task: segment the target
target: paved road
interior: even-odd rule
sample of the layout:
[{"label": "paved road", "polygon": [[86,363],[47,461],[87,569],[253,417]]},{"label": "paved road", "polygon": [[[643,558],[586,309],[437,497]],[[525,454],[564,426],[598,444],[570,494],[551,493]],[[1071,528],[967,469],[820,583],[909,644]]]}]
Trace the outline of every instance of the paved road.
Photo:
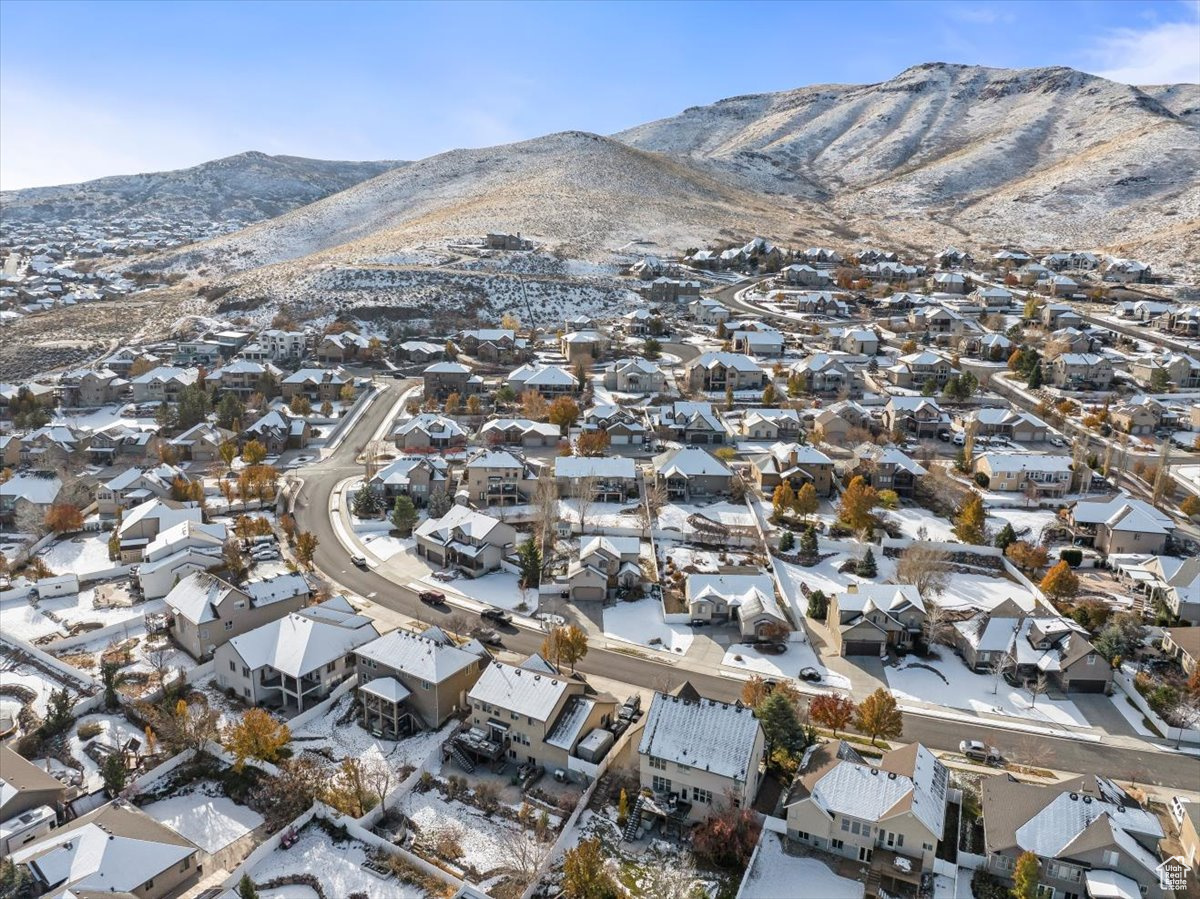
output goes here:
[{"label": "paved road", "polygon": [[[441,624],[452,614],[461,614],[452,608],[432,608],[420,603],[414,592],[373,571],[357,569],[335,535],[328,511],[329,496],[338,482],[362,470],[354,461],[358,451],[388,416],[398,398],[413,381],[390,382],[356,422],[340,445],[328,458],[299,472],[305,481],[297,496],[295,515],[300,529],[314,532],[320,541],[314,558],[316,567],[343,587],[392,610],[426,623]],[[1108,774],[1152,784],[1194,789],[1200,781],[1200,759],[1167,751],[1150,751],[1043,736],[1031,736],[995,727],[909,713],[905,715],[904,737],[937,749],[955,750],[962,738],[981,739],[1001,749],[1008,757],[1066,771]],[[579,671],[656,690],[669,690],[687,679],[704,695],[730,702],[740,696],[742,681],[679,668],[644,655],[594,648],[578,666]],[[505,649],[524,655],[539,651],[543,635],[530,629],[509,627],[503,635]]]}]

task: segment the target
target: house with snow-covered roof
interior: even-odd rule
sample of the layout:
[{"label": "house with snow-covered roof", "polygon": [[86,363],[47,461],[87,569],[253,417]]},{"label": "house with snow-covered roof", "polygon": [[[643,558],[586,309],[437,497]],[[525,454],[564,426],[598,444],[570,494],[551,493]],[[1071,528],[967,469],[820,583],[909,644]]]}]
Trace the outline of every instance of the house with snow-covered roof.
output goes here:
[{"label": "house with snow-covered roof", "polygon": [[499,568],[501,560],[513,550],[516,539],[516,531],[511,525],[464,505],[455,505],[440,519],[427,519],[419,524],[414,532],[418,556],[427,560],[430,565],[442,567],[457,567],[469,576],[476,577]]},{"label": "house with snow-covered roof", "polygon": [[666,375],[658,365],[645,359],[634,358],[619,360],[610,364],[604,373],[604,385],[609,389],[624,393],[661,393],[666,391],[667,387]]},{"label": "house with snow-covered roof", "polygon": [[769,380],[768,373],[752,358],[742,353],[722,352],[705,352],[685,364],[686,378],[689,389],[708,392],[723,392],[727,390],[762,390]]},{"label": "house with snow-covered roof", "polygon": [[34,471],[36,472],[17,474],[0,484],[0,524],[10,527],[15,525],[27,514],[40,525],[50,507],[56,502],[63,487],[63,481],[50,471]]},{"label": "house with snow-covered roof", "polygon": [[358,693],[362,708],[361,722],[365,728],[389,738],[396,738],[417,729],[438,728],[450,717],[467,706],[467,694],[492,658],[475,640],[460,647],[439,628],[430,628],[421,634],[396,629],[355,649]]},{"label": "house with snow-covered roof", "polygon": [[554,476],[560,497],[578,496],[580,490],[589,489],[595,502],[623,502],[637,490],[637,470],[633,459],[620,456],[558,456],[554,461]]},{"label": "house with snow-covered roof", "polygon": [[761,573],[695,573],[688,575],[685,585],[685,597],[692,620],[710,622],[737,621],[741,637],[745,640],[776,640],[780,634],[791,630],[790,622],[777,601],[774,582],[770,575]]},{"label": "house with snow-covered roof", "polygon": [[130,468],[96,487],[97,510],[101,517],[111,517],[117,514],[118,509],[125,510],[151,499],[157,498],[162,499],[170,496],[173,482],[178,479],[190,484],[191,480],[182,469],[165,463],[148,469]]},{"label": "house with snow-covered roof", "polygon": [[802,429],[800,411],[796,409],[760,407],[745,410],[736,430],[742,435],[752,440],[794,440],[799,436]]},{"label": "house with snow-covered roof", "polygon": [[708,401],[677,401],[669,405],[660,406],[651,416],[652,427],[658,436],[691,445],[725,444],[728,438],[728,430],[720,415]]},{"label": "house with snow-covered roof", "polygon": [[120,798],[55,829],[13,853],[11,861],[31,876],[34,894],[55,899],[93,899],[100,896],[135,897],[142,899],[161,899],[181,895],[200,875],[200,850],[188,839]]},{"label": "house with snow-covered roof", "polygon": [[558,425],[547,422],[539,422],[523,418],[496,418],[488,421],[481,427],[478,435],[480,442],[490,447],[505,445],[529,448],[536,447],[556,446],[562,439],[561,430]]},{"label": "house with snow-covered roof", "polygon": [[824,742],[810,748],[805,754],[785,800],[788,837],[803,845],[863,863],[870,868],[869,880],[879,880],[879,895],[916,895],[926,872],[932,871],[939,843],[948,836],[945,828],[949,783],[947,770],[928,749],[918,742],[885,752],[879,760],[869,762],[845,741]]},{"label": "house with snow-covered roof", "polygon": [[594,431],[602,431],[607,435],[610,446],[642,446],[647,440],[648,428],[641,416],[622,406],[613,404],[598,404],[584,411],[581,430],[585,432]]},{"label": "house with snow-covered roof", "polygon": [[597,693],[583,681],[568,675],[540,656],[533,655],[518,666],[500,662],[489,664],[467,695],[470,708],[470,729],[456,735],[452,757],[470,772],[479,761],[495,761],[503,757],[515,765],[530,764],[566,772],[583,769],[575,762],[580,744],[588,735],[612,721],[617,701],[607,694]]},{"label": "house with snow-covered roof", "polygon": [[1068,514],[1076,545],[1091,546],[1108,555],[1127,553],[1159,554],[1163,552],[1168,537],[1174,530],[1174,520],[1145,501],[1122,494],[1110,499],[1087,499],[1076,502],[1070,509]]},{"label": "house with snow-covered roof", "polygon": [[518,505],[528,502],[534,491],[537,479],[535,470],[524,457],[514,452],[491,448],[482,448],[471,453],[464,464],[461,484],[459,489],[469,503],[480,508],[495,506]]},{"label": "house with snow-covered roof", "polygon": [[830,598],[826,622],[831,633],[832,646],[839,656],[865,655],[879,656],[892,647],[907,649],[919,639],[926,617],[926,609],[919,591],[914,585],[877,584],[851,584],[843,591]]},{"label": "house with snow-covered roof", "polygon": [[1173,892],[1161,888],[1158,869],[1164,856],[1159,847],[1165,833],[1158,817],[1110,779],[1092,774],[1049,785],[1026,784],[1005,773],[983,779],[980,792],[984,833],[985,870],[1006,882],[1011,882],[1017,859],[1026,851],[1038,856],[1038,891],[1045,895],[1074,895],[1116,899],[1169,899]]},{"label": "house with snow-covered roof", "polygon": [[681,825],[705,820],[731,801],[746,809],[754,804],[761,781],[765,738],[760,724],[750,708],[686,694],[681,695],[656,692],[648,710],[638,749],[640,784],[650,795],[639,798],[630,818],[661,817],[665,824]]},{"label": "house with snow-covered roof", "polygon": [[223,566],[223,549],[227,534],[226,525],[219,523],[206,523],[188,519],[162,530],[142,548],[140,560],[133,578],[146,600],[164,597],[178,583],[192,573],[206,571]]},{"label": "house with snow-covered roof", "polygon": [[1001,492],[1019,492],[1038,497],[1062,497],[1070,488],[1072,478],[1071,457],[1054,454],[1011,452],[987,452],[976,457],[973,462],[973,471],[986,475],[988,489]]},{"label": "house with snow-covered roof", "polygon": [[394,460],[375,473],[368,482],[369,488],[389,506],[401,495],[409,496],[418,507],[428,503],[430,495],[439,490],[445,491],[447,487],[449,467],[445,460],[440,457],[414,456],[403,456]]},{"label": "house with snow-covered roof", "polygon": [[164,597],[170,632],[175,641],[197,660],[202,661],[211,657],[219,646],[240,635],[303,608],[312,596],[311,586],[303,576],[298,574],[285,574],[239,587],[213,574],[204,571],[190,574],[182,578]]},{"label": "house with snow-covered roof", "polygon": [[467,445],[468,437],[466,430],[455,420],[437,413],[420,413],[399,423],[392,431],[392,438],[398,449],[410,451],[432,450],[443,450]]},{"label": "house with snow-covered roof", "polygon": [[752,460],[751,475],[763,494],[769,497],[776,488],[786,481],[796,492],[806,484],[811,484],[819,496],[828,496],[833,488],[834,462],[816,447],[794,443],[778,442],[770,447],[766,455]]},{"label": "house with snow-covered roof", "polygon": [[325,698],[341,681],[355,673],[355,649],[377,638],[379,633],[372,621],[361,615],[342,597],[335,598],[270,621],[231,639],[217,647],[214,656],[214,674],[221,689],[233,689],[247,704],[290,709],[300,712]]},{"label": "house with snow-covered roof", "polygon": [[1114,377],[1113,365],[1107,357],[1090,353],[1063,353],[1049,362],[1047,380],[1055,387],[1072,390],[1106,390],[1110,388]]},{"label": "house with snow-covered roof", "polygon": [[574,374],[564,367],[539,363],[528,363],[513,370],[507,377],[507,385],[519,396],[527,391],[534,391],[547,400],[552,400],[556,397],[575,394],[581,389]]},{"label": "house with snow-covered roof", "polygon": [[892,490],[901,496],[911,496],[918,478],[927,474],[927,470],[902,451],[893,447],[881,447],[874,444],[864,443],[853,449],[854,457],[849,470],[854,474],[863,476],[866,481],[877,490]]},{"label": "house with snow-covered roof", "polygon": [[732,487],[733,473],[726,465],[702,448],[689,446],[671,449],[653,458],[653,466],[656,483],[664,488],[669,500],[685,502],[700,498],[728,496]]}]

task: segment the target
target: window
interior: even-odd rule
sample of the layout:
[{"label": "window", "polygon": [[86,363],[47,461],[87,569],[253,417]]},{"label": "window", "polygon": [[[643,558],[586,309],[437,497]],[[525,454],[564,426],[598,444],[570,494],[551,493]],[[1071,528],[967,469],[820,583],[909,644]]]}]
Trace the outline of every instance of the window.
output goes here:
[{"label": "window", "polygon": [[431,686],[430,682],[422,680],[421,685],[422,689],[429,690]]},{"label": "window", "polygon": [[648,760],[649,767],[655,769],[662,770],[666,770],[666,764],[664,760],[653,756],[650,756]]},{"label": "window", "polygon": [[236,673],[237,667],[234,661],[230,659],[229,664],[230,671]]},{"label": "window", "polygon": [[1104,861],[1106,866],[1114,867],[1119,864],[1120,856],[1119,852],[1112,850],[1106,850],[1104,853]]},{"label": "window", "polygon": [[671,780],[655,774],[652,779],[652,787],[655,792],[670,792],[672,784]]},{"label": "window", "polygon": [[810,833],[802,831],[796,831],[796,839],[803,841],[807,841],[811,839]]},{"label": "window", "polygon": [[682,763],[677,763],[677,767],[679,771],[683,772],[687,772],[691,770],[691,766],[686,765]]},{"label": "window", "polygon": [[934,846],[929,843],[922,843],[923,850],[932,852],[934,850]]},{"label": "window", "polygon": [[209,630],[206,628],[200,630],[200,637],[203,639],[207,639],[209,636]]},{"label": "window", "polygon": [[249,698],[251,694],[250,689],[249,687],[243,687],[243,692],[245,697]]},{"label": "window", "polygon": [[702,803],[710,805],[712,804],[712,793],[708,790],[695,787],[693,789],[693,802]]},{"label": "window", "polygon": [[235,603],[235,609],[243,609],[247,606],[244,600],[236,600]]},{"label": "window", "polygon": [[1089,655],[1086,660],[1086,664],[1090,666],[1094,665],[1096,662],[1096,655]]},{"label": "window", "polygon": [[242,666],[242,677],[250,677],[250,672],[247,666]]},{"label": "window", "polygon": [[844,832],[849,832],[851,823],[849,819],[843,818],[841,822],[841,830]]},{"label": "window", "polygon": [[1055,892],[1055,888],[1039,884],[1037,887],[1036,894],[1039,899],[1053,899]]},{"label": "window", "polygon": [[330,673],[334,671],[336,666],[336,662],[331,662],[327,664],[326,668],[326,672]]},{"label": "window", "polygon": [[841,850],[844,846],[844,842],[840,839],[831,839],[831,848],[837,850]]},{"label": "window", "polygon": [[904,845],[904,834],[900,833],[896,835],[896,846],[901,849]]},{"label": "window", "polygon": [[191,858],[187,857],[182,861],[179,871],[186,871],[190,866]]},{"label": "window", "polygon": [[153,888],[154,882],[153,878],[151,878],[142,885],[142,889],[148,890]]},{"label": "window", "polygon": [[851,823],[850,832],[855,835],[860,835],[861,831],[861,827],[859,822],[855,821]]},{"label": "window", "polygon": [[224,631],[231,631],[235,623],[231,620],[224,622]]}]

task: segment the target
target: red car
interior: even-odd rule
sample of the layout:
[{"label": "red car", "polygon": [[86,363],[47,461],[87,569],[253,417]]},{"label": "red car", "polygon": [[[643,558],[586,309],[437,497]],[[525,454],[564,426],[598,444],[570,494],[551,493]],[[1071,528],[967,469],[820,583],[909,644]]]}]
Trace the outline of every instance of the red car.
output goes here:
[{"label": "red car", "polygon": [[421,591],[418,595],[419,600],[423,603],[434,605],[443,604],[445,601],[445,595],[437,591]]}]

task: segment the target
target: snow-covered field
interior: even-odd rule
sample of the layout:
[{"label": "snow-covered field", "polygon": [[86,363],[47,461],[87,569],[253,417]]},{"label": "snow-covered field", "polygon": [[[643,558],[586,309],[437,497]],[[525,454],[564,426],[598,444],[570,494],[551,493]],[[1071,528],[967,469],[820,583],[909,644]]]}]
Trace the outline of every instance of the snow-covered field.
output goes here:
[{"label": "snow-covered field", "polygon": [[9,686],[19,686],[33,691],[36,695],[33,705],[34,710],[41,716],[45,715],[50,694],[66,685],[73,698],[78,696],[78,691],[38,669],[22,662],[11,668],[0,666],[0,685]]},{"label": "snow-covered field", "polygon": [[951,522],[920,506],[908,505],[882,513],[884,517],[894,519],[905,536],[917,539],[922,526],[928,535],[923,539],[941,542],[957,541]]},{"label": "snow-covered field", "polygon": [[415,538],[411,537],[407,538],[394,537],[385,532],[374,531],[360,534],[363,545],[375,556],[384,562],[401,553],[411,553],[415,546]]},{"label": "snow-covered field", "polygon": [[778,678],[796,678],[803,668],[812,667],[822,674],[822,686],[850,689],[850,680],[839,673],[831,671],[822,664],[809,642],[788,642],[788,651],[779,655],[769,655],[761,653],[750,644],[734,644],[726,652],[721,665],[732,670]]},{"label": "snow-covered field", "polygon": [[[1012,687],[990,674],[977,674],[971,671],[949,649],[942,649],[942,659],[934,661],[919,661],[910,656],[895,667],[885,667],[884,671],[890,688],[901,699],[907,699],[987,714],[1019,718],[1033,722],[1044,722],[1072,726],[1088,726],[1088,721],[1071,701],[1050,700],[1045,694],[1032,703],[1033,697],[1026,690]],[[942,676],[928,669],[934,667]]]},{"label": "snow-covered field", "polygon": [[399,810],[409,817],[420,830],[422,839],[429,839],[448,828],[456,833],[457,841],[463,853],[457,864],[474,867],[482,876],[511,864],[512,853],[511,844],[515,841],[527,841],[538,856],[550,847],[540,844],[532,832],[525,831],[515,822],[507,818],[486,815],[482,810],[455,800],[446,800],[435,788],[425,792],[411,792],[399,803]]},{"label": "snow-covered field", "polygon": [[987,527],[991,530],[999,531],[1006,522],[1011,524],[1014,530],[1019,536],[1032,542],[1037,542],[1045,526],[1056,521],[1058,517],[1054,511],[1046,509],[993,508],[988,509]]},{"label": "snow-covered field", "polygon": [[[259,862],[249,874],[256,883],[263,883],[288,874],[313,874],[320,880],[326,897],[347,897],[356,892],[363,892],[372,899],[424,899],[425,893],[417,887],[401,883],[393,876],[383,881],[361,867],[368,856],[364,844],[354,841],[334,845],[329,837],[316,825],[310,824],[303,830],[297,843],[287,850],[278,849]],[[297,899],[300,894],[292,892],[276,893],[272,891],[271,895]]]},{"label": "snow-covered field", "polygon": [[193,792],[161,800],[142,807],[142,811],[191,841],[208,853],[214,853],[250,832],[263,823],[264,819],[252,809],[238,804],[223,794],[218,786],[210,781],[203,781],[196,784]]},{"label": "snow-covered field", "polygon": [[48,636],[58,638],[67,636],[70,625],[83,622],[92,622],[107,626],[127,621],[133,623],[140,620],[147,605],[132,607],[93,608],[94,590],[89,588],[78,593],[39,600],[36,605],[31,605],[28,599],[8,600],[0,604],[0,629],[6,634],[30,642]]},{"label": "snow-covered field", "polygon": [[[588,528],[605,527],[619,527],[642,528],[643,520],[638,514],[639,504],[634,500],[626,503],[609,503],[595,502],[586,507],[587,522]],[[578,502],[574,499],[569,498],[558,501],[559,516],[565,521],[575,524],[579,522]]]},{"label": "snow-covered field", "polygon": [[670,503],[663,506],[658,512],[658,527],[664,530],[676,530],[682,532],[690,528],[686,521],[690,515],[697,514],[729,526],[753,526],[754,520],[753,514],[746,505],[726,502],[717,502],[709,504],[690,504]]},{"label": "snow-covered field", "polygon": [[105,429],[115,424],[120,424],[136,429],[143,427],[149,429],[157,427],[153,416],[141,417],[133,416],[133,404],[112,404],[84,413],[57,414],[51,421],[51,425],[64,425],[93,432]]},{"label": "snow-covered field", "polygon": [[1028,612],[1035,607],[1035,597],[1027,588],[1003,576],[956,572],[950,577],[946,590],[935,600],[945,608],[960,609],[965,608],[990,609],[1006,599],[1011,599]]},{"label": "snow-covered field", "polygon": [[780,836],[764,830],[753,868],[747,874],[741,894],[749,899],[799,899],[803,897],[819,897],[823,899],[860,899],[864,894],[864,884],[837,875],[821,858],[789,855],[784,852]]},{"label": "snow-covered field", "polygon": [[[682,654],[688,651],[694,638],[691,628],[685,624],[669,624],[665,622],[661,604],[657,599],[646,598],[631,602],[619,602],[603,610],[603,626],[605,635],[623,641],[653,648],[659,648]],[[650,640],[658,639],[662,642],[651,647]]]},{"label": "snow-covered field", "polygon": [[[877,565],[877,577],[873,579],[860,578],[856,575],[838,571],[838,567],[851,558],[860,560],[868,547],[842,543],[830,555],[811,568],[793,564],[772,557],[772,562],[783,586],[785,596],[798,619],[806,615],[807,603],[800,586],[805,583],[811,590],[820,590],[828,596],[841,592],[851,583],[884,583],[895,575],[895,561],[882,555],[876,546],[873,550]],[[820,550],[823,554],[831,551],[822,543]]]},{"label": "snow-covered field", "polygon": [[[82,764],[84,775],[84,788],[89,792],[99,789],[103,786],[103,778],[98,765],[84,751],[84,746],[93,741],[112,749],[117,749],[133,737],[145,743],[145,735],[143,730],[120,715],[108,714],[90,714],[79,718],[72,727],[67,743],[69,753]],[[97,735],[87,740],[79,739],[79,727],[91,723],[98,723],[102,728]]]}]

